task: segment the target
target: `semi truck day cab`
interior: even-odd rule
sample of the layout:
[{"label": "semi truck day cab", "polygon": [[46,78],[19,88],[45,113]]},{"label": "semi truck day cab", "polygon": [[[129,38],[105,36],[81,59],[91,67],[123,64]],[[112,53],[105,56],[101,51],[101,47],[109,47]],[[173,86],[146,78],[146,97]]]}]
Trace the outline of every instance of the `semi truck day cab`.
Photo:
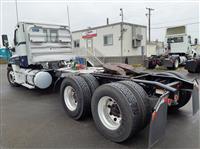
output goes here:
[{"label": "semi truck day cab", "polygon": [[167,51],[166,51],[165,55],[161,56],[152,56],[149,58],[145,60],[145,66],[146,68],[150,68],[152,69],[156,67],[157,65],[166,67],[168,69],[176,69],[181,65],[185,65],[186,61],[187,61],[195,57],[197,54],[195,50],[192,46],[191,40],[191,36],[188,36],[186,31],[186,27],[184,26],[179,26],[177,27],[171,27],[166,29],[166,31],[165,42],[167,46],[166,47]]},{"label": "semi truck day cab", "polygon": [[[19,22],[14,32],[14,48],[10,49],[13,55],[10,59],[8,64],[7,73],[8,80],[11,86],[23,86],[30,89],[47,89],[52,86],[60,89],[61,102],[68,116],[76,120],[83,119],[92,114],[94,122],[98,131],[105,137],[110,140],[116,142],[122,142],[127,140],[133,135],[138,133],[149,124],[149,144],[150,148],[154,144],[163,136],[167,120],[167,111],[175,111],[187,104],[191,99],[193,104],[193,114],[197,113],[199,109],[199,87],[196,82],[191,82],[187,80],[180,74],[173,72],[152,73],[140,72],[129,65],[119,63],[113,64],[103,64],[102,67],[88,67],[73,69],[68,61],[76,56],[72,49],[71,34],[67,26],[23,22]],[[6,35],[2,36],[4,45],[8,46],[8,39]]]}]

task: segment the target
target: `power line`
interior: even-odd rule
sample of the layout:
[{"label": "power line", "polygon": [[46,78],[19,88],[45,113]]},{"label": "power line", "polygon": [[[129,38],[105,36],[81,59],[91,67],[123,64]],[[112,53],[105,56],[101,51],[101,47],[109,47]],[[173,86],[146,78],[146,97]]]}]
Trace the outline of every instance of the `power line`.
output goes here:
[{"label": "power line", "polygon": [[[159,29],[172,27],[174,26],[162,26],[160,27],[154,27],[151,29]],[[199,24],[200,22],[194,22],[185,24],[183,24],[187,26],[188,25]]]},{"label": "power line", "polygon": [[171,23],[182,21],[190,20],[194,20],[194,19],[198,20],[198,18],[187,18],[185,19],[173,20],[173,22],[172,21],[168,22],[160,22],[152,24],[153,25],[157,25],[162,24]]}]

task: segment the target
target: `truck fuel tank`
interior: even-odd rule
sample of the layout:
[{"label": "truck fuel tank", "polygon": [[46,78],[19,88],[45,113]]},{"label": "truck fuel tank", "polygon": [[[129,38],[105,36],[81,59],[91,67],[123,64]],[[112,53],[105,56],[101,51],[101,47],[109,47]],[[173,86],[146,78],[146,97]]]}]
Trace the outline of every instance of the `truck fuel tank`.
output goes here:
[{"label": "truck fuel tank", "polygon": [[42,70],[30,69],[22,69],[23,68],[16,70],[16,69],[14,70],[15,78],[16,83],[17,83],[29,88],[36,88],[45,89],[49,87],[52,83],[52,77],[50,73],[46,71]]}]

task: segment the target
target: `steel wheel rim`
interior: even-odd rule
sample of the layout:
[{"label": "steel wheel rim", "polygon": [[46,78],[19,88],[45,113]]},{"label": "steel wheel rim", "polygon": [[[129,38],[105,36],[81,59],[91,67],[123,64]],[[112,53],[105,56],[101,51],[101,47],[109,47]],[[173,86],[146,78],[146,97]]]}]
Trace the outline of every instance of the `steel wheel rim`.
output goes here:
[{"label": "steel wheel rim", "polygon": [[75,97],[75,91],[73,87],[69,86],[67,86],[66,88],[65,86],[64,93],[64,100],[65,104],[70,111],[75,111],[77,107],[77,101]]},{"label": "steel wheel rim", "polygon": [[[122,116],[121,115],[121,111],[118,105],[115,100],[108,96],[105,96],[101,98],[100,99],[98,103],[98,115],[103,125],[110,130],[114,130],[118,129],[121,125]],[[112,109],[113,106],[117,106],[118,110],[117,117],[115,114],[111,113]]]},{"label": "steel wheel rim", "polygon": [[11,83],[14,84],[15,83],[14,72],[12,70],[10,71],[8,76]]},{"label": "steel wheel rim", "polygon": [[175,61],[175,68],[178,68],[179,63],[177,59]]}]

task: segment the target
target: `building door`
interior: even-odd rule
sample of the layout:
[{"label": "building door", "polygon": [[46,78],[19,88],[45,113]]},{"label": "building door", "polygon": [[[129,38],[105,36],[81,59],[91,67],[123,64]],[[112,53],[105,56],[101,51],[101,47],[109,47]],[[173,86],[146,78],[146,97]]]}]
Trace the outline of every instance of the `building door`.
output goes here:
[{"label": "building door", "polygon": [[90,38],[86,40],[86,46],[88,50],[91,54],[94,54],[93,45],[93,40],[94,39]]}]

